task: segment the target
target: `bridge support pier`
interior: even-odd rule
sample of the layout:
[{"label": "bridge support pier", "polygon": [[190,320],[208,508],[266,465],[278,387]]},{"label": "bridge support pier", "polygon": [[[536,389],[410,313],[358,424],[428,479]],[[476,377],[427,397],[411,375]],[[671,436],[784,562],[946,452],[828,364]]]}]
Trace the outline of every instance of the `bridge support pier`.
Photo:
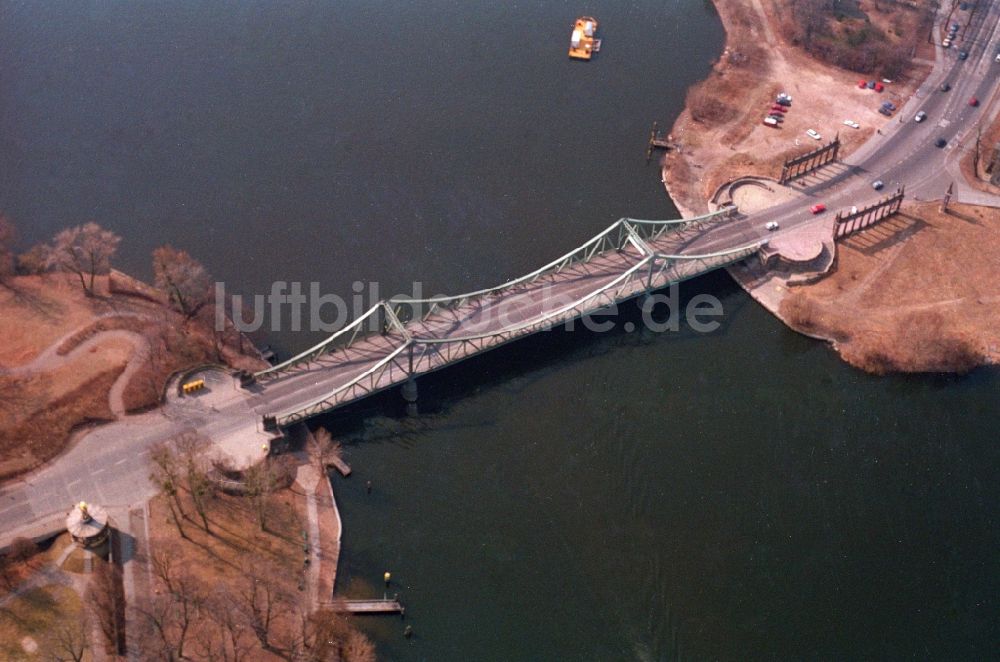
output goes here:
[{"label": "bridge support pier", "polygon": [[402,385],[401,391],[403,398],[406,403],[406,412],[408,416],[416,416],[418,413],[417,405],[418,393],[418,388],[415,378],[411,377]]},{"label": "bridge support pier", "polygon": [[401,389],[403,398],[407,403],[416,403],[418,396],[418,387],[415,379],[411,377],[403,384]]}]

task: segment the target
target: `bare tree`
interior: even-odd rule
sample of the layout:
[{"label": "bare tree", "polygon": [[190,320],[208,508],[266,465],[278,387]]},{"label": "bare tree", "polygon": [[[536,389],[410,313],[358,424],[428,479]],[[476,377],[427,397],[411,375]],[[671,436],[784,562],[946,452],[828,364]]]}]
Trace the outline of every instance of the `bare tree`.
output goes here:
[{"label": "bare tree", "polygon": [[238,592],[237,607],[241,612],[247,624],[263,649],[273,653],[279,651],[272,640],[273,634],[273,627],[279,615],[288,611],[286,602],[273,579],[276,575],[258,567],[247,575],[245,584]]},{"label": "bare tree", "polygon": [[335,660],[343,662],[375,662],[376,657],[374,645],[364,634],[352,627],[343,614],[329,609],[317,611],[304,617],[298,658],[312,662],[323,662],[327,660]]},{"label": "bare tree", "polygon": [[205,531],[211,534],[207,513],[207,501],[215,495],[214,486],[203,467],[204,461],[203,455],[209,444],[208,440],[195,432],[187,432],[178,437],[175,442],[183,464],[188,489],[191,495],[196,510],[202,522]]},{"label": "bare tree", "polygon": [[212,298],[212,281],[205,267],[186,252],[167,245],[155,249],[153,253],[153,267],[156,287],[167,294],[172,305],[188,319],[193,318]]},{"label": "bare tree", "polygon": [[253,503],[260,530],[266,531],[266,514],[268,497],[276,489],[278,482],[277,477],[270,462],[266,459],[244,470],[244,482],[247,495]]},{"label": "bare tree", "polygon": [[[106,274],[110,271],[110,260],[116,251],[121,240],[119,236],[93,222],[89,223],[64,230],[54,237],[52,255],[53,265],[61,269],[77,274],[85,293],[89,296],[93,296],[95,275]],[[89,275],[89,283],[84,277]]]},{"label": "bare tree", "polygon": [[52,662],[82,662],[90,648],[90,621],[85,612],[79,618],[61,620],[53,625],[46,631],[43,643],[43,650],[46,659]]},{"label": "bare tree", "polygon": [[31,249],[17,257],[16,262],[16,268],[19,273],[26,274],[41,274],[53,268],[55,261],[52,254],[53,250],[50,245],[44,243],[35,245]]},{"label": "bare tree", "polygon": [[0,212],[0,284],[6,285],[9,278],[14,274],[15,266],[15,259],[14,244],[16,240],[17,233],[14,224],[7,216]]},{"label": "bare tree", "polygon": [[175,452],[168,442],[162,442],[153,446],[150,456],[153,466],[150,478],[155,485],[168,496],[167,503],[173,520],[180,536],[184,539],[189,539],[180,520],[185,516],[179,496],[180,480],[182,470],[180,461]]},{"label": "bare tree", "polygon": [[200,659],[223,662],[243,662],[250,659],[255,647],[255,640],[247,620],[241,610],[233,608],[233,599],[229,587],[219,582],[206,601],[206,611],[210,621],[193,643],[197,648]]},{"label": "bare tree", "polygon": [[323,470],[335,459],[341,459],[343,451],[342,444],[338,441],[334,440],[330,432],[325,428],[319,427],[313,434],[314,445],[312,449],[315,457],[321,465],[321,470]]}]

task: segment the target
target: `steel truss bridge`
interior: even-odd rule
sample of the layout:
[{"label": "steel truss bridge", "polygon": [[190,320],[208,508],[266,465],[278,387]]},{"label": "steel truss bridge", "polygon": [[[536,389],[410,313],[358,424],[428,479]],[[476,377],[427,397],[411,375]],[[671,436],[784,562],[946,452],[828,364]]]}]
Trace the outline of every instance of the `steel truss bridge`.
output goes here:
[{"label": "steel truss bridge", "polygon": [[737,262],[757,252],[766,239],[711,253],[684,252],[685,247],[709,229],[731,220],[733,208],[726,209],[692,219],[657,221],[622,218],[585,243],[535,271],[498,286],[462,294],[423,299],[395,298],[379,301],[357,319],[322,342],[296,356],[244,379],[244,384],[260,395],[257,411],[270,406],[269,424],[285,427],[342,406],[507,343],[609,307],[629,299]]}]

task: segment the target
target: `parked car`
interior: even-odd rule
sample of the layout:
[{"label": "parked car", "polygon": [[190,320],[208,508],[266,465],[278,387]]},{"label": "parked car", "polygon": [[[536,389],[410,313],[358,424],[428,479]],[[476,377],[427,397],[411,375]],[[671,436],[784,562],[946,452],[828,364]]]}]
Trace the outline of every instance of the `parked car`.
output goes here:
[{"label": "parked car", "polygon": [[880,190],[884,187],[884,182],[880,179],[876,180],[872,183],[872,185],[873,189],[877,191]]},{"label": "parked car", "polygon": [[947,48],[949,48],[951,44],[951,39],[946,37],[942,42],[942,47]]},{"label": "parked car", "polygon": [[862,79],[863,80],[859,80],[858,84],[858,88],[861,89],[865,89],[867,86],[867,81]]},{"label": "parked car", "polygon": [[805,133],[810,137],[816,140],[819,140],[823,137],[818,132],[812,129],[807,129]]},{"label": "parked car", "polygon": [[771,111],[783,113],[787,113],[789,109],[785,107],[780,105],[775,105],[771,107]]},{"label": "parked car", "polygon": [[770,127],[775,128],[779,128],[778,123],[779,122],[770,116],[763,119],[763,124]]},{"label": "parked car", "polygon": [[960,29],[960,25],[957,23],[952,23],[950,30],[956,32]]},{"label": "parked car", "polygon": [[843,124],[851,128],[855,129],[859,129],[860,127],[859,123],[849,119],[844,119]]},{"label": "parked car", "polygon": [[867,82],[866,87],[869,89],[875,89],[876,83],[876,81],[872,80],[871,80]]},{"label": "parked car", "polygon": [[777,221],[770,221],[765,224],[766,229],[770,231],[774,231],[778,229],[779,225]]},{"label": "parked car", "polygon": [[[951,88],[950,84],[947,82],[943,82],[939,88],[941,92],[948,92]],[[998,55],[998,61],[1000,61],[1000,55]]]},{"label": "parked car", "polygon": [[810,211],[814,214],[818,214],[823,212],[827,209],[824,203],[818,203],[810,207]]},{"label": "parked car", "polygon": [[919,123],[925,120],[927,116],[926,112],[921,110],[917,113],[916,114],[914,120]]},{"label": "parked car", "polygon": [[888,117],[890,117],[892,112],[885,107],[879,107],[878,112]]},{"label": "parked car", "polygon": [[882,107],[883,107],[890,111],[894,111],[896,110],[896,106],[890,101],[886,101],[882,103]]},{"label": "parked car", "polygon": [[884,89],[884,85],[880,82],[876,82],[874,86],[875,91],[878,92],[882,92]]},{"label": "parked car", "polygon": [[967,59],[968,55],[968,52],[963,50],[959,52],[958,59],[963,61]]},{"label": "parked car", "polygon": [[1000,52],[998,52],[995,58],[996,63],[997,62],[1000,62]]},{"label": "parked car", "polygon": [[941,148],[945,147],[947,143],[946,139],[942,137],[939,137],[935,142],[936,147]]},{"label": "parked car", "polygon": [[979,105],[979,101],[977,97],[971,97],[968,102],[968,105],[972,107],[976,107]]},{"label": "parked car", "polygon": [[780,123],[784,121],[785,117],[779,114],[769,114],[768,117]]}]

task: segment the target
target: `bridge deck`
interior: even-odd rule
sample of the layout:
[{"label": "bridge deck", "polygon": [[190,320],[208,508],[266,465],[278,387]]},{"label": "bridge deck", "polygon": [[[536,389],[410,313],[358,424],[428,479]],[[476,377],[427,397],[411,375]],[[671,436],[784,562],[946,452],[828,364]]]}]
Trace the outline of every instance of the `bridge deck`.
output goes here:
[{"label": "bridge deck", "polygon": [[302,364],[289,367],[273,380],[250,388],[257,393],[253,404],[257,413],[277,415],[281,425],[293,423],[364,397],[506,343],[608,307],[635,296],[721,267],[724,262],[695,259],[674,260],[664,257],[692,251],[698,236],[678,230],[646,241],[644,247],[627,243],[622,247],[595,254],[585,262],[576,262],[498,292],[460,300],[452,306],[437,306],[401,326],[387,325],[382,332],[360,337],[349,346],[332,349]]}]

